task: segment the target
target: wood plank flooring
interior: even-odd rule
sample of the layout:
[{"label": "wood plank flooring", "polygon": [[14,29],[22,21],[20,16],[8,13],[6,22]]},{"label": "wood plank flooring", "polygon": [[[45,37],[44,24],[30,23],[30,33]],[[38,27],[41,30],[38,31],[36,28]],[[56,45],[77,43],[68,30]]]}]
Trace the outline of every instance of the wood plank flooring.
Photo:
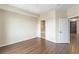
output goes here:
[{"label": "wood plank flooring", "polygon": [[28,40],[18,43],[6,46],[2,47],[0,47],[0,54],[75,54],[79,53],[79,36],[71,35],[71,43],[69,44],[64,43],[66,44],[62,43],[59,44],[58,42],[58,44],[48,41],[44,39],[36,38]]}]

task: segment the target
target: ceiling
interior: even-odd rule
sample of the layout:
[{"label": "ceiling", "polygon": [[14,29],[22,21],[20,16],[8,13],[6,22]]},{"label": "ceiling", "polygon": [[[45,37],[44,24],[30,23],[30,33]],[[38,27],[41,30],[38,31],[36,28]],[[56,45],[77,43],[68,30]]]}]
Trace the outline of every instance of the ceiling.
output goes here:
[{"label": "ceiling", "polygon": [[9,5],[20,9],[26,11],[28,11],[33,13],[40,14],[47,11],[52,10],[58,9],[59,11],[59,9],[66,10],[72,7],[73,6],[75,5],[71,4],[11,4]]}]

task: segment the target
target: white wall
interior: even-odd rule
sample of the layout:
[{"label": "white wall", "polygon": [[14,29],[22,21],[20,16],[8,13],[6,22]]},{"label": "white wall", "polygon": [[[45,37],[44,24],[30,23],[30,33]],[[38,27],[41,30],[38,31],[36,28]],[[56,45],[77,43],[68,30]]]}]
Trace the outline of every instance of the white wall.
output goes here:
[{"label": "white wall", "polygon": [[56,17],[55,12],[56,11],[51,11],[48,13],[48,17],[46,21],[46,28],[47,26],[46,31],[46,39],[50,40],[48,41],[56,42],[56,20],[55,15]]},{"label": "white wall", "polygon": [[46,34],[45,35],[47,40],[54,42],[56,42],[56,22],[55,15],[55,11],[51,11],[44,13],[40,15],[40,20],[45,20],[46,22],[46,26],[45,24],[46,28],[45,32]]},{"label": "white wall", "polygon": [[[0,28],[0,32],[2,32],[1,36],[0,34],[1,38],[2,38],[4,39],[0,39],[0,44],[1,42],[0,46],[1,46],[4,45],[2,46],[6,45],[11,44],[22,41],[37,37],[37,31],[36,33],[37,29],[37,22],[38,22],[37,18],[32,17],[18,14],[18,13],[11,12],[2,10],[0,10],[0,23],[1,21],[0,25],[1,23]],[[2,36],[2,34],[3,34],[3,35]]]},{"label": "white wall", "polygon": [[[52,10],[52,11],[49,11],[40,15],[40,20],[45,20],[46,21],[46,34],[45,35],[46,35],[46,38],[48,40],[56,43],[69,43],[70,41],[69,41],[69,30],[68,29],[70,28],[68,26],[69,24],[68,24],[67,14],[66,14],[67,12],[65,10]],[[62,32],[64,32],[64,35],[62,34],[62,37],[60,33],[60,30],[59,29],[61,28],[59,26],[60,24],[64,26],[62,27]],[[64,20],[64,23],[59,20],[62,19]],[[67,20],[67,23],[65,22],[65,20]],[[62,38],[60,38],[60,35]],[[63,39],[64,37],[65,39]],[[66,23],[64,24],[64,23]],[[65,28],[67,28],[65,29]],[[60,22],[61,22],[61,23]],[[61,24],[62,23],[62,24]],[[67,25],[67,26],[66,26]]]},{"label": "white wall", "polygon": [[40,39],[41,35],[41,21],[39,17],[38,16],[37,27],[37,32],[36,30],[37,34],[37,38],[38,36]]}]

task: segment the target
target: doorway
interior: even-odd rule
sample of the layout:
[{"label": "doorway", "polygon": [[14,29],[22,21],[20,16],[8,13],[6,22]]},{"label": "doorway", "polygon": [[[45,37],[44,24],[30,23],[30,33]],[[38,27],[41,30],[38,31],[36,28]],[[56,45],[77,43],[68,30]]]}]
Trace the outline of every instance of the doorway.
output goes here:
[{"label": "doorway", "polygon": [[74,21],[70,21],[70,33],[73,34],[77,34],[77,24],[76,23],[78,22]]},{"label": "doorway", "polygon": [[77,30],[77,18],[73,18],[75,19],[71,19],[70,22],[70,42],[73,43],[71,42],[75,43],[76,42]]},{"label": "doorway", "polygon": [[42,20],[41,23],[41,38],[45,39],[45,20]]}]

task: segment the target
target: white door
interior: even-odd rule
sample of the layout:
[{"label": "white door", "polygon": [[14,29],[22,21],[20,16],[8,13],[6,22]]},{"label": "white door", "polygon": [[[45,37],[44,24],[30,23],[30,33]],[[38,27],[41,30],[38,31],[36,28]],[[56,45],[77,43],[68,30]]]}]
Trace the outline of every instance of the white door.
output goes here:
[{"label": "white door", "polygon": [[58,34],[59,38],[58,36],[59,40],[58,38],[57,41],[59,43],[69,43],[70,41],[70,37],[69,32],[70,34],[69,29],[69,23],[68,19],[64,18],[63,18],[59,19],[58,29],[59,27],[58,32]]}]

